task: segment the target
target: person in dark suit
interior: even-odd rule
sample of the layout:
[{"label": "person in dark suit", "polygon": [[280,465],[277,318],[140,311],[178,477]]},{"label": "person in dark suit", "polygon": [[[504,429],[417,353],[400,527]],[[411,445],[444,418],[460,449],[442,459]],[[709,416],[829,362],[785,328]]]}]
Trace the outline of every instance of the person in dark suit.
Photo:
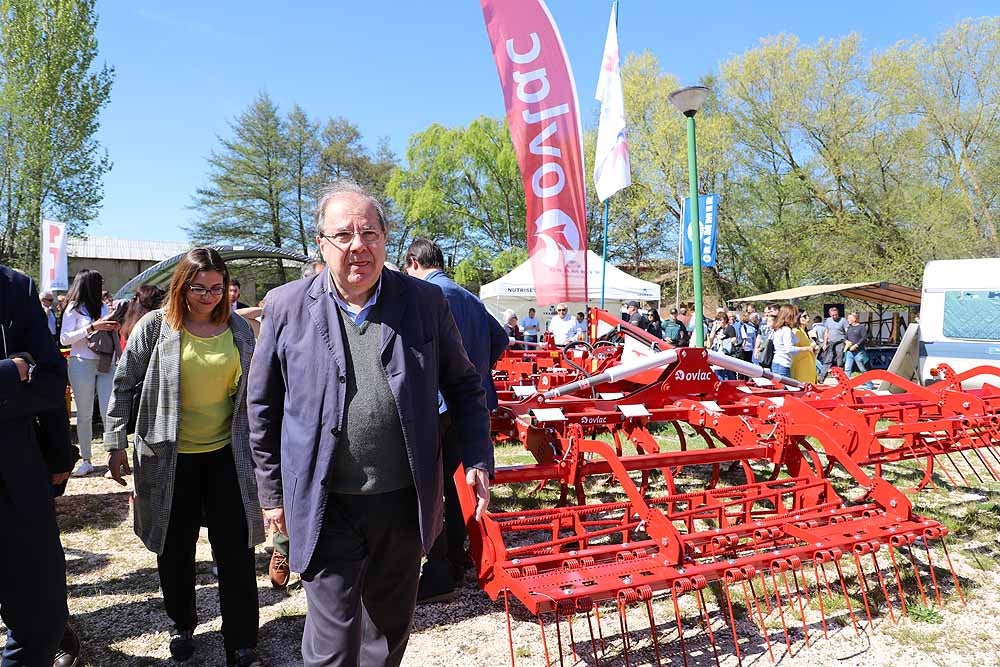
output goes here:
[{"label": "person in dark suit", "polygon": [[[6,534],[17,537],[17,548],[0,548],[0,610],[0,614],[9,631],[1,662],[4,667],[35,667],[52,664],[65,630],[68,615],[65,564],[53,502],[53,486],[64,484],[75,459],[68,437],[52,437],[69,433],[47,420],[66,419],[65,390],[67,383],[66,364],[50,334],[32,279],[9,268],[0,265],[0,430],[4,435],[0,442],[0,522]],[[38,418],[45,420],[45,428],[39,429]]]},{"label": "person in dark suit", "polygon": [[[510,337],[503,327],[486,309],[480,299],[451,280],[444,272],[444,257],[441,248],[428,238],[418,238],[407,248],[405,268],[408,275],[427,281],[441,288],[460,332],[466,353],[478,372],[486,395],[487,408],[492,411],[499,405],[492,377],[491,368],[507,347]],[[466,558],[464,547],[466,532],[464,521],[455,486],[451,481],[462,459],[461,435],[448,427],[450,420],[447,404],[441,399],[439,407],[443,424],[443,449],[445,481],[445,528],[428,554],[419,581],[417,603],[422,604],[447,601],[457,596],[456,586],[464,580]]]},{"label": "person in dark suit", "polygon": [[290,568],[300,573],[307,598],[307,615],[302,641],[302,660],[307,667],[339,665],[398,665],[406,649],[416,596],[421,553],[430,549],[441,529],[444,479],[438,420],[438,390],[448,404],[452,426],[461,437],[466,479],[478,499],[477,518],[488,506],[493,454],[484,390],[480,376],[466,355],[457,326],[439,287],[385,268],[387,223],[381,204],[355,183],[340,182],[328,188],[318,202],[316,237],[328,269],[312,277],[290,283],[270,291],[248,383],[248,410],[259,495],[266,522],[290,537]]},{"label": "person in dark suit", "polygon": [[241,282],[233,276],[230,281],[229,289],[228,293],[229,297],[231,310],[235,311],[242,309],[249,308],[248,304],[246,304],[239,300],[241,293]]}]

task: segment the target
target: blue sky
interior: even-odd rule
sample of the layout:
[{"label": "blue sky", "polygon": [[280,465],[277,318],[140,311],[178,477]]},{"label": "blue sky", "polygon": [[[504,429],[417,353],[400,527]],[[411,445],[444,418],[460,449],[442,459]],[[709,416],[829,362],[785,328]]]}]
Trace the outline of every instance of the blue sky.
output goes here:
[{"label": "blue sky", "polygon": [[[263,90],[285,111],[297,102],[313,117],[345,116],[358,124],[370,145],[384,135],[401,156],[409,136],[431,124],[462,125],[481,114],[503,115],[502,99],[479,4],[476,0],[273,2],[212,0],[153,3],[136,0],[98,1],[100,57],[116,68],[116,80],[99,135],[115,166],[105,177],[105,203],[89,234],[139,239],[182,240],[193,213],[187,208],[197,187],[206,182],[206,158],[229,124]],[[881,2],[847,0],[837,3],[788,2],[620,0],[619,33],[622,51],[653,50],[664,68],[692,84],[729,57],[754,47],[762,37],[787,31],[807,43],[858,31],[868,49],[881,49],[913,36],[929,39],[961,19],[996,13],[996,0]],[[575,75],[585,124],[589,124],[597,108],[593,98],[611,0],[547,0],[561,31]]]}]

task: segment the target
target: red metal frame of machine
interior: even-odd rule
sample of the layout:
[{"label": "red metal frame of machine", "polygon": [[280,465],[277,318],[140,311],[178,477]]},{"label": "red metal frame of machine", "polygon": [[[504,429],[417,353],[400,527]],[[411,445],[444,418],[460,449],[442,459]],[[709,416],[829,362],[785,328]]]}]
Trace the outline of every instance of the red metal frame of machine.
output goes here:
[{"label": "red metal frame of machine", "polygon": [[[823,635],[828,633],[822,594],[842,593],[855,631],[862,613],[872,623],[871,594],[878,591],[894,621],[894,607],[907,614],[902,570],[911,568],[923,603],[954,593],[965,601],[944,542],[946,526],[915,514],[908,497],[882,477],[882,465],[923,459],[925,473],[917,488],[931,484],[936,460],[950,480],[968,482],[984,475],[999,479],[1000,387],[986,382],[980,390],[962,391],[961,381],[976,374],[1000,378],[1000,368],[984,367],[959,376],[942,367],[940,384],[924,388],[878,370],[850,379],[835,370],[835,387],[803,385],[700,348],[675,349],[593,308],[592,330],[615,321],[614,332],[648,347],[647,360],[621,362],[621,353],[596,355],[590,345],[553,388],[514,400],[509,393],[492,419],[498,440],[518,440],[533,454],[536,464],[498,468],[493,485],[557,483],[561,501],[548,509],[488,513],[475,523],[473,499],[459,470],[456,479],[482,587],[493,599],[514,597],[534,615],[555,615],[562,662],[560,621],[586,616],[595,664],[600,662],[590,614],[612,604],[618,613],[622,653],[628,665],[632,636],[627,627],[628,609],[635,605],[647,607],[656,662],[661,660],[652,600],[661,595],[673,600],[675,632],[686,665],[685,635],[678,598],[693,595],[699,619],[718,661],[716,634],[703,590],[715,581],[724,593],[723,611],[737,659],[742,652],[732,601],[740,594],[752,619],[758,622],[770,656],[774,655],[764,617],[777,611],[789,650],[792,615],[809,644],[808,602],[818,598]],[[655,424],[671,424],[680,438],[680,451],[663,451],[649,428]],[[588,502],[588,484],[597,478],[615,487],[619,497],[612,502]],[[857,490],[849,500],[837,493],[829,477],[833,467],[846,473]],[[931,564],[930,544],[940,544],[951,576],[939,578]],[[730,366],[752,378],[744,381],[718,381],[711,365]],[[517,382],[530,383],[555,371],[546,361],[522,372]],[[885,380],[903,389],[902,394],[877,394],[860,387],[874,380]],[[694,470],[705,488],[683,488],[676,481]],[[552,346],[514,363],[555,358]],[[849,584],[860,591],[864,608],[852,608]],[[666,492],[657,496],[650,484],[655,469]],[[845,574],[844,562],[853,563],[853,574]],[[599,616],[598,635],[606,648]],[[612,443],[596,438],[610,433]]]}]

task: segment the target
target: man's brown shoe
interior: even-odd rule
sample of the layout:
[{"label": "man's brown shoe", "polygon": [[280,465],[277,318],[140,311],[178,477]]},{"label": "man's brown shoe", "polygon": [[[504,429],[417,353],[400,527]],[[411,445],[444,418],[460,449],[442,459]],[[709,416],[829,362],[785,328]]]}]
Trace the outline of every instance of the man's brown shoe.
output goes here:
[{"label": "man's brown shoe", "polygon": [[284,589],[288,584],[290,577],[290,570],[287,558],[276,550],[272,554],[269,567],[269,572],[270,580],[273,586],[278,589]]},{"label": "man's brown shoe", "polygon": [[78,667],[83,664],[81,657],[81,647],[79,638],[74,629],[67,624],[64,631],[64,635],[53,661],[53,667]]}]

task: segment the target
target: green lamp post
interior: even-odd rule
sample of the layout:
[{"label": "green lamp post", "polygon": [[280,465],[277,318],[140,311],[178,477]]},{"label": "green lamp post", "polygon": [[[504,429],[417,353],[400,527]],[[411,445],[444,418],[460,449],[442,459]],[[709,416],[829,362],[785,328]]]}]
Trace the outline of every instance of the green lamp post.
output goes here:
[{"label": "green lamp post", "polygon": [[[675,91],[669,95],[669,100],[687,119],[688,166],[689,170],[689,195],[691,203],[692,270],[695,307],[694,311],[694,346],[704,347],[703,303],[701,265],[701,236],[700,232],[695,122],[695,116],[710,92],[706,86],[690,86]],[[683,230],[683,220],[680,228]]]}]

